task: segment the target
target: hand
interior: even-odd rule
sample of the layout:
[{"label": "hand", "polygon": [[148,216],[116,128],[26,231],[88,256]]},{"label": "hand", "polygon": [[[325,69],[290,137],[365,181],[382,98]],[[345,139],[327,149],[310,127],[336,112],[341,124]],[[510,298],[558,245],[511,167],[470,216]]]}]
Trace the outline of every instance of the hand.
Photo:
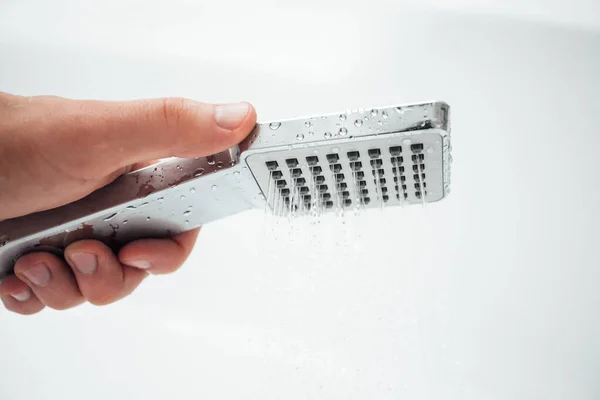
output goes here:
[{"label": "hand", "polygon": [[[164,99],[121,102],[79,101],[55,97],[19,97],[0,92],[0,215],[0,220],[12,218],[57,207],[78,200],[122,175],[145,165],[156,159],[171,157],[197,157],[211,155],[236,145],[246,137],[255,125],[256,113],[250,104],[216,105],[203,104],[183,99]],[[31,253],[20,258],[15,265],[15,273],[0,282],[0,298],[7,309],[22,314],[36,314],[46,306],[59,310],[70,308],[87,301],[96,305],[109,304],[130,294],[148,274],[164,274],[177,270],[190,254],[199,230],[193,230],[165,240],[145,239],[129,243],[116,254],[99,241],[85,240],[74,243],[65,249],[65,260],[48,253]]]}]

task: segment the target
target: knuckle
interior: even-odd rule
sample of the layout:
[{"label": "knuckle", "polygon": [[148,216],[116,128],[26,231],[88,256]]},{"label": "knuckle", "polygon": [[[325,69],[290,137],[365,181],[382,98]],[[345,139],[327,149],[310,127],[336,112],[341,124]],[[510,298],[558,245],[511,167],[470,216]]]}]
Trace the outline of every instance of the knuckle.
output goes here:
[{"label": "knuckle", "polygon": [[188,108],[187,105],[187,100],[183,98],[167,98],[162,100],[162,116],[165,124],[168,131],[173,131],[177,130],[181,123],[184,118],[186,117]]}]

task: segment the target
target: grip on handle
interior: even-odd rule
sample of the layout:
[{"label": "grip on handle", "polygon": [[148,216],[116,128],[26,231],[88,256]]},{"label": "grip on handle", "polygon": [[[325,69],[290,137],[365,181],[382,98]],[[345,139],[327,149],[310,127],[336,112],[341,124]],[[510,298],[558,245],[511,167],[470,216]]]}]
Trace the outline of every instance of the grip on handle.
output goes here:
[{"label": "grip on handle", "polygon": [[[213,220],[253,207],[252,199],[248,199],[244,193],[240,193],[240,178],[239,149],[236,147],[213,156],[194,159],[170,159],[143,169],[122,176],[113,182],[78,201],[58,208],[0,222],[0,279],[11,273],[15,262],[21,255],[35,251],[48,251],[61,255],[65,247],[76,241],[84,239],[98,239],[116,250],[124,244],[138,238],[155,237],[165,237],[192,229]],[[256,185],[249,176],[244,175],[244,183]],[[232,179],[235,170],[237,179]]]}]

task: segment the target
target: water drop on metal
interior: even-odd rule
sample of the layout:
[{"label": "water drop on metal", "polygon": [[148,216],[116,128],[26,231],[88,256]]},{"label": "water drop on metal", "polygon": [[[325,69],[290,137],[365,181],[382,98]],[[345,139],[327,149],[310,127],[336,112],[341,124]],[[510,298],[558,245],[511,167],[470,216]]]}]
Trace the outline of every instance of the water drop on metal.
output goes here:
[{"label": "water drop on metal", "polygon": [[308,128],[312,127],[312,122],[308,121],[306,121],[304,125],[305,125],[306,128]]},{"label": "water drop on metal", "polygon": [[339,117],[339,118],[341,121],[345,121],[347,119],[347,115],[345,114],[341,114]]},{"label": "water drop on metal", "polygon": [[354,124],[357,127],[361,127],[363,125],[363,121],[361,119],[357,119]]},{"label": "water drop on metal", "polygon": [[213,191],[217,190],[218,186],[217,188],[217,185],[213,185],[212,188]]},{"label": "water drop on metal", "polygon": [[204,173],[204,169],[201,168],[197,170],[194,173],[194,177],[198,177],[203,175]]},{"label": "water drop on metal", "polygon": [[119,213],[114,213],[109,216],[105,218],[104,217],[104,221],[109,221],[116,217],[118,214]]},{"label": "water drop on metal", "polygon": [[326,139],[330,139],[332,136],[333,135],[329,132],[327,132],[324,134],[324,138]]},{"label": "water drop on metal", "polygon": [[271,122],[269,126],[271,130],[276,130],[280,128],[281,124],[281,122]]},{"label": "water drop on metal", "polygon": [[349,131],[345,128],[340,128],[339,133],[340,136],[346,136],[348,132]]},{"label": "water drop on metal", "polygon": [[382,112],[382,117],[383,119],[387,119],[388,117],[388,113],[385,111]]},{"label": "water drop on metal", "polygon": [[165,198],[161,197],[157,199],[158,202],[162,202],[165,200],[163,199]]},{"label": "water drop on metal", "polygon": [[305,136],[303,135],[305,134],[299,133],[296,137],[297,140],[299,141],[303,140]]},{"label": "water drop on metal", "polygon": [[187,212],[186,210],[183,214],[184,216],[188,216],[191,215],[191,211],[189,209]]},{"label": "water drop on metal", "polygon": [[216,161],[215,162],[215,157],[212,155],[207,157],[207,163],[210,165],[214,165]]},{"label": "water drop on metal", "polygon": [[219,169],[222,169],[223,167],[223,162],[219,161],[216,163],[216,167]]},{"label": "water drop on metal", "polygon": [[196,194],[196,189],[194,188],[190,188],[190,193],[194,194],[195,192]]},{"label": "water drop on metal", "polygon": [[186,196],[185,195],[181,195],[180,200],[186,200]]},{"label": "water drop on metal", "polygon": [[378,115],[378,111],[374,109],[372,110],[371,111],[371,116],[376,117]]}]

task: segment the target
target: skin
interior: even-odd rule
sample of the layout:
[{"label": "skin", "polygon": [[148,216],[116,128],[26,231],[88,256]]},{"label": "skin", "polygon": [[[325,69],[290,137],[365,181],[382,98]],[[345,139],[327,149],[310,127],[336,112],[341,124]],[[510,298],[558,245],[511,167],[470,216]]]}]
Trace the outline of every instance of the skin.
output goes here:
[{"label": "skin", "polygon": [[[1,221],[60,206],[75,201],[108,184],[121,175],[167,157],[199,157],[217,153],[238,144],[249,134],[256,122],[256,112],[250,104],[218,105],[198,103],[188,99],[172,98],[119,102],[83,101],[47,96],[23,97],[0,92],[0,217]],[[143,239],[127,244],[116,255],[100,241],[84,240],[67,246],[64,260],[48,253],[31,253],[19,259],[15,266],[15,273],[0,282],[0,298],[6,309],[24,315],[35,314],[48,307],[58,310],[65,310],[86,302],[98,305],[110,304],[131,294],[149,274],[166,274],[174,272],[183,264],[193,248],[199,231],[195,230],[166,239]]]}]

